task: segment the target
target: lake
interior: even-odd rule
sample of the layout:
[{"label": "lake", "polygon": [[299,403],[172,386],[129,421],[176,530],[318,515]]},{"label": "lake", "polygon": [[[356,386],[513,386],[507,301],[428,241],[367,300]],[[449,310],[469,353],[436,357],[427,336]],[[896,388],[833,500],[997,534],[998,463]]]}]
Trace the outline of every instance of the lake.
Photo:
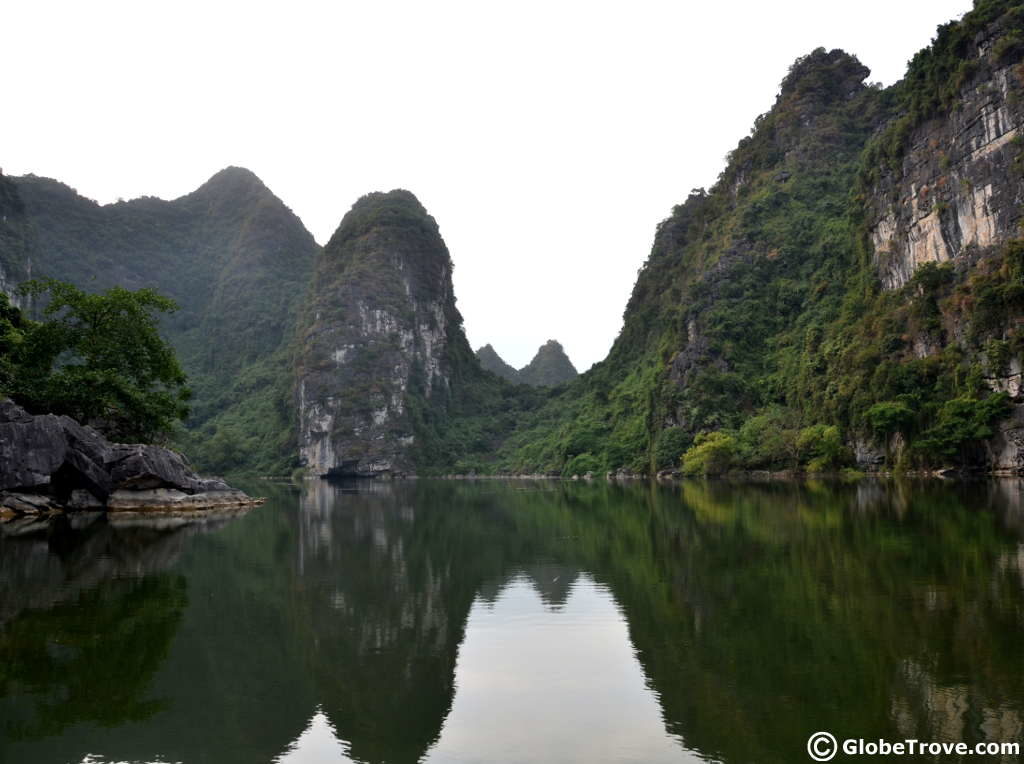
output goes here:
[{"label": "lake", "polygon": [[[1021,481],[949,482],[765,483],[687,482],[682,485],[422,480],[291,486],[254,482],[240,486],[269,500],[246,514],[198,516],[196,521],[82,515],[53,525],[6,524],[0,536],[0,762],[283,762],[804,762],[812,732],[876,741],[1019,742],[1024,734],[1024,505]],[[965,761],[1018,761],[1017,756],[966,756]],[[882,760],[840,753],[835,760]],[[941,754],[920,760],[961,761]]]}]

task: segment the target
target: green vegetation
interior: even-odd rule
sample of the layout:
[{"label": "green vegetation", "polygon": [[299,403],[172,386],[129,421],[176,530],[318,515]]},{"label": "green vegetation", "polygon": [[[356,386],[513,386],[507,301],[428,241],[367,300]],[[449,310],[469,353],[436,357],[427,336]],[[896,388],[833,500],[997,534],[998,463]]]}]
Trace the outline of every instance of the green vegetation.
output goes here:
[{"label": "green vegetation", "polygon": [[[402,411],[394,424],[345,452],[355,461],[375,455],[386,461],[408,444],[416,472],[600,473],[622,469],[647,474],[671,468],[705,475],[731,468],[839,471],[853,465],[852,448],[883,453],[889,467],[916,469],[977,465],[1008,404],[999,381],[1024,354],[1024,239],[967,254],[960,267],[927,263],[901,289],[882,289],[868,229],[902,165],[908,143],[926,121],[956,110],[964,93],[977,93],[1004,66],[1019,85],[1024,47],[1024,8],[1009,0],[979,0],[963,20],[940,27],[933,45],[915,56],[903,81],[886,90],[864,84],[869,72],[854,56],[820,48],[797,60],[783,80],[776,103],[738,144],[713,188],[697,189],[662,222],[624,313],[623,328],[607,359],[576,379],[550,389],[527,389],[485,373],[467,345],[453,297],[444,290],[452,267],[435,222],[408,191],[366,195],[345,217],[316,268],[314,293],[306,297],[315,245],[294,216],[249,173],[231,168],[175,203],[144,199],[100,208],[56,183],[29,177],[17,181],[25,204],[0,187],[14,220],[23,210],[39,230],[39,272],[98,287],[155,285],[183,307],[162,323],[193,383],[196,399],[181,443],[203,468],[290,473],[295,467],[297,398],[336,405],[332,438],[366,431],[368,412]],[[398,405],[394,369],[408,369],[409,343],[445,325],[442,383],[434,369],[414,368]],[[354,345],[340,335],[384,319],[403,328]],[[961,159],[935,144],[934,164],[963,190],[972,181],[952,178]],[[951,217],[949,197],[922,192],[923,208]],[[16,263],[19,244],[0,242],[4,262]],[[27,242],[25,227],[6,233],[8,242]],[[0,359],[0,379],[12,376],[9,362]],[[493,352],[486,362],[509,377]],[[543,385],[565,381],[543,372]],[[7,317],[10,337],[21,330]]]},{"label": "green vegetation", "polygon": [[36,413],[64,414],[95,427],[114,440],[148,442],[165,436],[189,413],[186,403],[190,396],[185,376],[171,347],[158,335],[157,314],[175,310],[174,302],[148,289],[133,292],[117,286],[100,294],[88,294],[72,286],[52,279],[25,282],[19,290],[25,295],[46,299],[42,322],[26,320],[0,293],[0,392]]},{"label": "green vegetation", "polygon": [[[977,0],[972,11],[958,21],[952,21],[939,27],[931,46],[922,50],[911,59],[905,77],[884,94],[887,104],[898,117],[893,119],[885,130],[870,142],[865,151],[862,180],[869,187],[886,171],[898,170],[912,131],[927,120],[955,108],[957,99],[963,88],[973,81],[987,78],[994,69],[1019,61],[1024,49],[1021,27],[1024,23],[1024,8],[1011,0]],[[994,23],[1000,33],[985,57],[975,58],[976,38]]]},{"label": "green vegetation", "polygon": [[295,406],[292,397],[293,340],[298,307],[305,295],[317,246],[296,216],[250,172],[239,168],[227,168],[192,193],[172,201],[144,198],[100,206],[56,181],[30,176],[11,179],[11,209],[20,208],[33,236],[17,228],[18,241],[5,239],[0,225],[0,265],[23,239],[30,246],[34,273],[68,282],[91,294],[119,286],[133,291],[147,286],[171,298],[180,308],[161,317],[160,330],[176,351],[193,390],[190,415],[175,437],[175,445],[185,451],[200,470],[235,471],[287,474],[295,467]]},{"label": "green vegetation", "polygon": [[736,441],[731,435],[722,432],[700,433],[695,440],[694,446],[687,450],[682,459],[682,467],[684,474],[705,476],[712,475],[717,475],[727,472],[733,464],[736,451]]},{"label": "green vegetation", "polygon": [[[869,72],[851,55],[820,49],[794,63],[772,110],[758,118],[751,134],[740,142],[712,190],[697,189],[659,227],[649,259],[641,271],[625,313],[623,329],[609,356],[525,421],[503,447],[500,462],[507,471],[558,471],[566,474],[581,455],[601,470],[627,469],[647,473],[679,466],[684,453],[702,474],[703,434],[719,433],[733,440],[733,468],[839,470],[853,463],[847,442],[873,443],[896,466],[921,469],[979,464],[982,444],[1008,406],[984,379],[999,376],[1024,349],[1016,319],[1024,312],[1024,241],[1014,241],[963,270],[929,263],[901,290],[882,290],[872,259],[864,210],[877,174],[898,159],[913,128],[941,112],[970,80],[1020,57],[1014,29],[1024,33],[1024,14],[1015,3],[982,1],[963,21],[942,27],[933,46],[916,57],[905,80],[886,91],[861,84]],[[972,40],[985,27],[998,37],[986,59],[976,66]]]}]

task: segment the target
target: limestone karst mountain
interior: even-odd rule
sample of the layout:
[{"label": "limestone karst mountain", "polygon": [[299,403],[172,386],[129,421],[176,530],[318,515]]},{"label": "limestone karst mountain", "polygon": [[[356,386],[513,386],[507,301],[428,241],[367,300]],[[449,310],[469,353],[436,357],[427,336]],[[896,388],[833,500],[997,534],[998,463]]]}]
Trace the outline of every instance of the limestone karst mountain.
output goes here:
[{"label": "limestone karst mountain", "polygon": [[941,26],[932,45],[912,58],[906,78],[885,90],[866,84],[868,69],[844,51],[818,49],[793,64],[772,109],[757,119],[752,133],[740,141],[714,187],[696,190],[661,224],[626,309],[623,328],[608,357],[521,426],[500,459],[508,470],[531,472],[554,468],[568,475],[619,469],[649,473],[674,466],[699,435],[718,432],[733,464],[749,468],[875,466],[954,466],[1017,471],[1024,467],[1024,402],[1019,381],[1024,340],[1024,247],[1019,226],[1024,187],[1022,160],[1024,10],[1018,2],[980,0],[962,20]]},{"label": "limestone karst mountain", "polygon": [[541,346],[529,364],[521,369],[517,370],[507,364],[490,344],[484,345],[475,352],[483,368],[510,382],[535,386],[555,386],[574,379],[578,373],[559,342],[550,340]]},{"label": "limestone karst mountain", "polygon": [[325,248],[314,272],[314,288],[304,311],[296,375],[300,461],[313,475],[362,476],[407,474],[428,468],[451,469],[465,452],[490,453],[515,422],[516,407],[529,404],[530,396],[483,372],[466,339],[452,289],[452,262],[436,223],[410,191],[396,190],[364,196],[351,208]]},{"label": "limestone karst mountain", "polygon": [[577,371],[566,354],[561,344],[555,340],[549,340],[540,347],[531,362],[525,367],[519,370],[519,379],[524,383],[537,386],[555,386],[571,380],[578,376]]},{"label": "limestone karst mountain", "polygon": [[487,344],[476,350],[476,355],[482,367],[486,370],[510,382],[518,382],[518,371],[513,367],[505,362],[491,344]]}]

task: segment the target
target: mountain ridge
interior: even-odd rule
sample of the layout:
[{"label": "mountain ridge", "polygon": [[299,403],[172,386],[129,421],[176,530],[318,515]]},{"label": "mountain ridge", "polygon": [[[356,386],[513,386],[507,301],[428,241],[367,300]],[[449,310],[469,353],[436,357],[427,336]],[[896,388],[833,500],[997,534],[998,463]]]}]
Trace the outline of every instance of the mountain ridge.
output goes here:
[{"label": "mountain ridge", "polygon": [[40,179],[15,179],[26,213],[0,244],[0,266],[9,285],[17,267],[83,284],[167,287],[182,303],[182,313],[166,325],[198,386],[191,450],[214,464],[247,464],[245,452],[260,452],[260,463],[280,470],[300,457],[313,474],[555,473],[565,475],[611,472],[650,474],[688,464],[695,469],[929,469],[947,467],[1024,471],[1024,249],[1019,201],[1024,195],[1024,5],[1008,0],[979,0],[963,19],[941,26],[932,45],[915,55],[903,80],[888,88],[866,85],[869,69],[846,51],[819,48],[793,62],[772,106],[737,145],[711,189],[696,189],[659,225],[624,312],[623,326],[605,360],[557,388],[527,388],[483,371],[500,355],[469,349],[451,285],[451,259],[435,221],[408,190],[368,194],[357,201],[322,251],[290,211],[248,170],[227,167],[194,192],[170,203],[148,198],[101,207]]},{"label": "mountain ridge", "polygon": [[557,386],[578,377],[578,373],[561,344],[556,340],[549,340],[541,346],[527,365],[517,370],[505,362],[489,343],[474,351],[483,368],[510,382],[541,387]]},{"label": "mountain ridge", "polygon": [[180,443],[205,470],[250,469],[282,471],[292,462],[287,443],[294,438],[294,416],[288,404],[290,350],[298,301],[304,296],[317,245],[298,217],[251,172],[240,168],[224,168],[193,191],[170,201],[147,196],[103,205],[86,198],[62,182],[30,175],[11,179],[24,205],[33,240],[30,256],[32,276],[58,278],[89,289],[152,287],[178,301],[179,311],[161,324],[180,356],[194,389],[193,413]]}]

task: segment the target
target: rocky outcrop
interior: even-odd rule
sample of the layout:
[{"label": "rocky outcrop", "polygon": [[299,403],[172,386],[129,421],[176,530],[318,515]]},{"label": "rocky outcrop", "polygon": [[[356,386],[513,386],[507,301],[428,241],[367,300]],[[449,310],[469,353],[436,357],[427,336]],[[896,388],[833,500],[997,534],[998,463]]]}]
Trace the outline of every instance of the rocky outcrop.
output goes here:
[{"label": "rocky outcrop", "polygon": [[429,405],[440,404],[449,396],[454,356],[471,357],[453,295],[451,259],[434,220],[409,191],[399,190],[363,196],[346,215],[316,265],[313,292],[300,336],[301,347],[296,379],[300,461],[312,474],[361,476],[402,475],[415,471],[415,415]]},{"label": "rocky outcrop", "polygon": [[219,478],[204,479],[195,474],[181,455],[168,449],[152,445],[110,443],[99,433],[65,416],[30,414],[8,399],[0,402],[0,512],[26,514],[67,509],[109,509],[204,508],[258,503],[239,490],[232,488]]},{"label": "rocky outcrop", "polygon": [[1024,199],[1024,168],[1021,164],[1024,117],[1024,74],[1017,63],[1001,53],[1000,39],[1012,33],[1004,22],[996,22],[975,36],[962,71],[974,73],[964,77],[954,108],[917,126],[909,133],[898,169],[884,173],[868,198],[868,220],[877,271],[885,288],[898,288],[907,282],[919,266],[929,262],[966,261],[992,247],[1020,235],[1021,204]]}]

